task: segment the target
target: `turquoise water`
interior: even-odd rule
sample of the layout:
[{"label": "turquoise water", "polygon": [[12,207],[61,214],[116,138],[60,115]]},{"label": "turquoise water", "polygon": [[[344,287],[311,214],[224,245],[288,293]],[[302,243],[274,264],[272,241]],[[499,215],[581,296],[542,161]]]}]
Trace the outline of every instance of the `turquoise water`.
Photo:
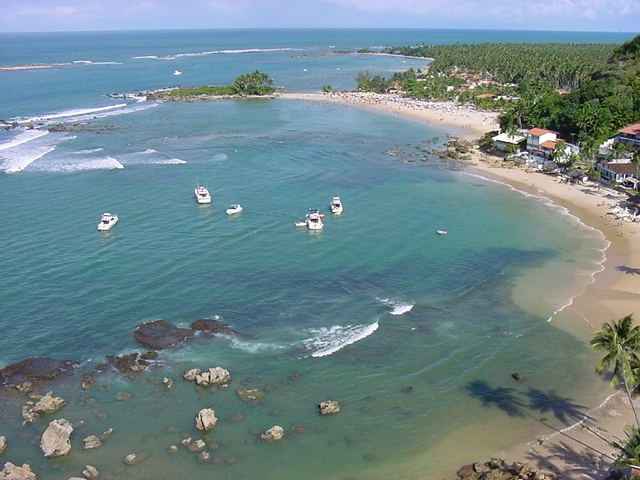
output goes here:
[{"label": "turquoise water", "polygon": [[[137,349],[130,332],[139,322],[162,318],[180,324],[218,315],[247,337],[195,342],[183,348],[161,353],[161,366],[137,381],[106,374],[89,394],[80,394],[75,384],[56,387],[69,402],[61,414],[80,425],[71,458],[46,462],[39,455],[36,438],[44,426],[19,427],[19,401],[6,402],[0,420],[11,442],[10,460],[31,463],[44,479],[75,476],[89,462],[113,478],[264,478],[410,478],[449,471],[460,464],[534,436],[541,416],[560,426],[574,421],[577,412],[600,399],[583,393],[593,384],[593,357],[586,344],[546,321],[599,266],[603,239],[550,205],[458,171],[450,171],[434,159],[409,165],[419,148],[444,141],[446,130],[337,105],[280,100],[155,105],[143,102],[89,116],[86,128],[70,133],[4,132],[0,142],[3,169],[17,172],[0,175],[0,301],[2,305],[0,365],[37,355],[77,359],[88,369],[107,355]],[[162,85],[176,66],[151,59],[141,64],[82,66],[46,71],[13,72],[0,75],[1,92],[33,81],[42,91],[21,91],[23,103],[12,97],[1,103],[8,117],[40,115],[105,105],[102,92]],[[405,68],[403,59],[331,54],[299,58],[288,51],[189,57],[184,77],[198,68],[215,78],[264,65],[274,65],[274,79],[293,88],[304,83],[298,77],[302,64],[319,85],[316,69],[350,84],[350,72],[363,68],[382,71]],[[61,60],[75,56],[122,60],[111,43],[127,43],[116,35],[105,34],[104,57],[95,55],[100,43],[67,55],[75,36],[34,38],[10,64]],[[186,450],[170,456],[166,447],[195,432],[191,424],[198,409],[212,405],[222,420],[214,433],[216,465],[202,465]],[[230,369],[235,380],[228,391],[204,392],[178,379],[185,368],[219,365]],[[343,196],[345,215],[327,219],[324,232],[315,235],[293,226],[309,207],[325,208],[334,193]],[[135,53],[148,54],[224,48],[248,48],[248,43],[201,44],[197,35],[185,32],[180,44],[146,45]],[[333,44],[330,34],[287,34],[267,47],[308,48],[308,44]],[[80,452],[80,437],[114,427],[114,438],[97,452]],[[268,393],[262,405],[244,405],[232,390],[241,385],[261,387]],[[529,295],[540,299],[534,310],[514,302],[513,291],[535,272]],[[315,403],[329,397],[343,401],[344,412],[333,418],[318,418]],[[289,431],[283,443],[264,446],[255,436],[275,423]],[[103,210],[119,214],[121,221],[109,234],[98,234],[94,228]],[[213,206],[196,206],[191,195],[196,183],[206,183],[215,197]],[[134,449],[148,457],[142,465],[124,468],[120,459]],[[246,208],[240,216],[228,218],[223,209],[236,201]],[[176,378],[176,389],[166,393],[159,383],[163,375]],[[465,449],[448,446],[462,428],[465,432]],[[126,404],[114,400],[120,390],[135,395]],[[381,32],[376,44],[396,43]],[[519,385],[511,380],[515,370],[526,380]],[[434,235],[436,228],[448,228],[448,237]],[[148,73],[132,79],[130,67]],[[295,425],[302,425],[305,433],[292,433]]]}]

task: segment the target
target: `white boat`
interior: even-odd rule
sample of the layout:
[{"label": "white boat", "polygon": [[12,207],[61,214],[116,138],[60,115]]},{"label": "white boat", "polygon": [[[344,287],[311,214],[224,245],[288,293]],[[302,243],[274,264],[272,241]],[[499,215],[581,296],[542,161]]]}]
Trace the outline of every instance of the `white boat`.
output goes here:
[{"label": "white boat", "polygon": [[447,230],[439,229],[437,231],[436,229],[436,234],[443,236],[447,235],[448,233],[448,231]]},{"label": "white boat", "polygon": [[179,70],[175,70],[173,74],[175,76],[179,76],[183,74],[183,72]]},{"label": "white boat", "polygon": [[306,225],[309,230],[322,230],[324,226],[323,221],[324,215],[317,210],[309,210],[309,212],[306,216]]},{"label": "white boat", "polygon": [[198,204],[212,204],[212,199],[210,194],[206,187],[202,185],[197,185],[194,191],[194,195]]},{"label": "white boat", "polygon": [[239,204],[233,204],[226,210],[226,214],[228,215],[232,215],[241,213],[243,211],[243,207]]},{"label": "white boat", "polygon": [[101,217],[100,221],[97,226],[97,231],[108,231],[112,229],[117,223],[119,219],[117,215],[114,215],[110,213],[103,213]]},{"label": "white boat", "polygon": [[344,210],[343,205],[339,196],[334,196],[331,201],[330,206],[331,213],[335,215],[340,215],[342,214]]}]

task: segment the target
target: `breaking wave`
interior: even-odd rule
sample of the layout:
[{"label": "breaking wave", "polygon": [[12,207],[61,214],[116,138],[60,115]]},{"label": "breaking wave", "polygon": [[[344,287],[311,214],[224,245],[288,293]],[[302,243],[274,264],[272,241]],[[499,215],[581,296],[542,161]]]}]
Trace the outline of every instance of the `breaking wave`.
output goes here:
[{"label": "breaking wave", "polygon": [[398,316],[403,315],[412,311],[416,304],[407,303],[392,299],[388,298],[377,298],[378,301],[391,308],[390,313],[391,315]]},{"label": "breaking wave", "polygon": [[72,61],[73,64],[94,65],[119,65],[123,64],[121,62],[109,61],[102,61],[82,60],[76,60]]},{"label": "breaking wave", "polygon": [[10,149],[44,136],[50,132],[43,130],[37,130],[32,130],[22,131],[8,141],[0,144],[0,150]]},{"label": "breaking wave", "polygon": [[234,54],[257,53],[271,53],[293,51],[300,51],[303,49],[291,48],[267,48],[263,49],[257,48],[252,48],[250,49],[233,49],[217,50],[197,52],[180,53],[161,56],[157,55],[145,55],[132,57],[133,59],[142,60],[140,59],[163,60],[173,60],[184,57],[196,57],[221,54]]},{"label": "breaking wave", "polygon": [[80,162],[72,163],[43,162],[36,166],[34,170],[43,172],[60,173],[68,173],[95,170],[118,170],[126,168],[117,159],[107,155],[106,157],[93,159],[88,159]]},{"label": "breaking wave", "polygon": [[18,173],[21,172],[38,160],[55,150],[58,144],[76,137],[71,137],[60,134],[49,134],[40,130],[32,130],[22,133],[30,133],[29,137],[19,134],[11,140],[2,145],[5,147],[0,152],[0,170],[8,174]]},{"label": "breaking wave", "polygon": [[347,346],[355,343],[373,334],[379,327],[378,321],[368,325],[360,325],[334,326],[326,328],[310,329],[309,331],[313,336],[302,341],[305,348],[311,352],[311,357],[319,358],[332,355]]},{"label": "breaking wave", "polygon": [[61,112],[25,118],[18,119],[18,122],[24,124],[38,122],[47,122],[53,120],[58,120],[78,117],[110,111],[127,107],[127,104],[123,104],[111,105],[111,106],[66,110]]}]

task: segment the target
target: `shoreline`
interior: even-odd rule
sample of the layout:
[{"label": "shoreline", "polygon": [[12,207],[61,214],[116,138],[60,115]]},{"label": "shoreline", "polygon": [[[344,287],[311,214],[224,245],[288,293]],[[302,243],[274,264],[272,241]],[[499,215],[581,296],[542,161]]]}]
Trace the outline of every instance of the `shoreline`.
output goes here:
[{"label": "shoreline", "polygon": [[454,128],[459,136],[468,140],[475,139],[488,131],[496,129],[498,116],[497,112],[486,112],[478,110],[466,105],[462,106],[449,102],[431,102],[406,98],[399,95],[358,92],[335,92],[333,93],[281,93],[277,95],[276,99],[324,102],[342,104],[400,116],[413,119],[433,126],[438,124]]},{"label": "shoreline", "polygon": [[[588,343],[593,333],[606,322],[639,312],[640,292],[640,224],[616,222],[607,212],[619,200],[606,198],[586,187],[560,183],[553,177],[540,173],[529,173],[517,168],[506,168],[498,165],[499,157],[491,157],[476,151],[468,165],[468,172],[543,201],[547,200],[565,210],[586,228],[599,231],[607,242],[599,268],[593,272],[591,282],[551,315],[550,320],[557,327]],[[626,398],[618,391],[606,386],[600,403],[586,411],[585,417],[561,429],[541,422],[549,432],[527,442],[514,445],[495,454],[510,460],[526,462],[544,471],[558,475],[562,478],[598,478],[605,475],[611,460],[612,448],[604,441],[596,436],[593,431],[608,438],[623,438],[625,427],[634,421]],[[278,97],[285,99],[337,103],[397,115],[431,125],[443,125],[463,130],[462,138],[473,140],[497,127],[497,112],[484,112],[446,102],[426,102],[402,98],[398,96],[363,93],[285,93]],[[603,389],[604,381],[594,373],[593,388]]]}]

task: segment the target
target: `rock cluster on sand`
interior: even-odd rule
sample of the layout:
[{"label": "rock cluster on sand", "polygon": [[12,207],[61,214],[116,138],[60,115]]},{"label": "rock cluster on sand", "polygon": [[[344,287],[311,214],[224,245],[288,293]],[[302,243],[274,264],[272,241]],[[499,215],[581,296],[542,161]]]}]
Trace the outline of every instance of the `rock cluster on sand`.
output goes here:
[{"label": "rock cluster on sand", "polygon": [[261,440],[268,442],[279,441],[284,437],[284,428],[278,425],[274,425],[274,426],[264,432],[260,436]]},{"label": "rock cluster on sand", "polygon": [[190,328],[178,327],[165,320],[158,320],[144,323],[137,326],[133,333],[134,337],[138,343],[153,350],[160,350],[175,347],[184,342],[190,339],[197,333],[212,335],[220,334],[223,335],[237,335],[238,333],[230,327],[219,320],[204,319],[193,322]]},{"label": "rock cluster on sand", "polygon": [[40,445],[45,457],[57,457],[67,455],[71,450],[70,437],[74,429],[71,423],[62,417],[61,419],[51,421],[42,436]]},{"label": "rock cluster on sand", "polygon": [[15,387],[20,385],[41,383],[53,380],[62,375],[70,374],[77,365],[76,363],[67,360],[63,361],[40,357],[29,358],[17,363],[9,365],[7,367],[0,369],[0,386],[6,386]]},{"label": "rock cluster on sand", "polygon": [[37,480],[37,476],[33,471],[32,473],[31,467],[27,464],[20,466],[15,465],[9,462],[5,463],[3,468],[0,472],[0,480]]},{"label": "rock cluster on sand", "polygon": [[460,480],[554,480],[555,476],[537,471],[525,464],[517,462],[510,465],[502,459],[496,458],[484,463],[477,463],[466,465],[459,469],[456,476]]},{"label": "rock cluster on sand", "polygon": [[8,446],[8,444],[7,440],[5,436],[0,436],[0,455],[4,453],[6,450]]},{"label": "rock cluster on sand", "polygon": [[339,413],[341,409],[338,401],[332,400],[328,400],[322,402],[318,405],[319,411],[321,415],[331,415]]},{"label": "rock cluster on sand", "polygon": [[196,428],[200,431],[206,432],[211,430],[217,425],[218,419],[215,415],[215,411],[212,409],[203,409],[198,412],[195,418],[195,424]]},{"label": "rock cluster on sand", "polygon": [[231,381],[231,376],[229,371],[221,367],[216,367],[205,370],[195,369],[191,369],[185,372],[183,378],[188,381],[193,382],[200,386],[217,386],[228,385]]},{"label": "rock cluster on sand", "polygon": [[39,398],[35,403],[30,401],[25,404],[22,409],[22,416],[26,424],[27,423],[32,423],[39,418],[40,414],[48,414],[55,413],[64,406],[65,402],[63,398],[54,396],[51,391],[47,393],[47,394]]}]

